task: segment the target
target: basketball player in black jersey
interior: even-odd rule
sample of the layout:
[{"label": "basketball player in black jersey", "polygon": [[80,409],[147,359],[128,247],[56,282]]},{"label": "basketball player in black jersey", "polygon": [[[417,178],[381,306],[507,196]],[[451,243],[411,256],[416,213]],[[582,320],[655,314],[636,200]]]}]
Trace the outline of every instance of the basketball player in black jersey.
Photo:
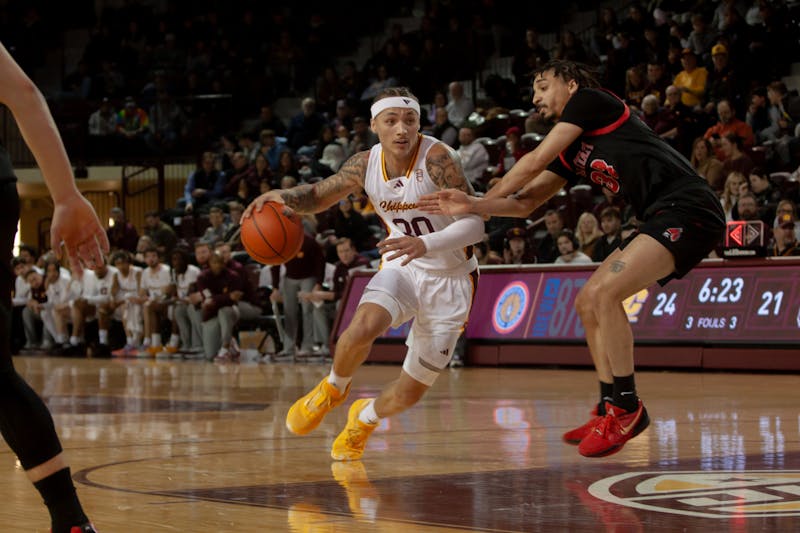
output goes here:
[{"label": "basketball player in black jersey", "polygon": [[[39,491],[50,513],[52,533],[95,533],[80,505],[52,418],[45,404],[15,370],[10,353],[11,295],[14,278],[11,268],[12,251],[20,210],[15,178],[7,151],[0,144],[0,322],[0,431],[18,458],[28,477]],[[81,273],[83,261],[90,268],[103,262],[109,246],[106,235],[94,210],[76,188],[71,168],[61,139],[42,95],[0,43],[0,102],[8,107],[14,116],[24,139],[34,155],[54,202],[54,210],[51,227],[51,242],[57,254],[61,254],[60,242],[66,247],[73,272]],[[14,529],[14,523],[0,527]]]},{"label": "basketball player in black jersey", "polygon": [[575,305],[586,332],[587,341],[600,381],[600,400],[589,422],[563,435],[565,441],[578,445],[580,454],[593,458],[618,452],[625,442],[647,428],[650,420],[635,390],[632,331],[622,304],[627,297],[657,282],[664,284],[685,274],[712,251],[723,236],[725,220],[720,203],[706,181],[695,172],[688,161],[644,125],[616,95],[602,89],[586,67],[570,61],[550,61],[534,73],[533,102],[542,118],[557,122],[538,147],[526,155],[483,198],[471,197],[450,189],[425,197],[420,205],[427,212],[455,215],[465,213],[525,217],[564,187],[585,179],[624,197],[641,223],[638,231],[631,236],[600,265],[577,296]]}]

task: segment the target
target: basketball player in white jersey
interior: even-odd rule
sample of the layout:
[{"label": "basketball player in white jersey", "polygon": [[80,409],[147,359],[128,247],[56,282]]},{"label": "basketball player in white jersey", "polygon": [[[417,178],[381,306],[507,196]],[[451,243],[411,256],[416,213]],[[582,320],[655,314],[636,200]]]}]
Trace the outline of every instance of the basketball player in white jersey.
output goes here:
[{"label": "basketball player in white jersey", "polygon": [[421,195],[449,187],[472,192],[455,151],[437,139],[420,134],[420,110],[418,101],[407,88],[387,88],[376,97],[371,108],[371,127],[381,141],[370,150],[353,155],[334,175],[315,184],[268,192],[256,199],[245,213],[245,217],[261,209],[265,201],[279,202],[300,213],[316,213],[329,208],[341,199],[364,190],[389,231],[389,236],[378,245],[382,255],[381,268],[367,286],[351,323],[337,342],[331,374],[292,406],[287,415],[287,429],[302,436],[317,427],[327,412],[344,402],[349,392],[353,373],[366,360],[374,340],[391,327],[415,318],[407,343],[408,349],[399,378],[385,387],[378,397],[358,400],[350,407],[347,425],[334,442],[331,455],[336,460],[357,460],[362,456],[368,437],[383,418],[402,412],[418,402],[450,360],[457,340],[467,320],[477,282],[477,262],[471,253],[471,245],[481,239],[484,233],[483,219],[475,216],[428,216],[417,209],[417,200]]},{"label": "basketball player in white jersey", "polygon": [[98,346],[94,353],[94,357],[107,357],[111,354],[108,345],[108,331],[111,315],[111,298],[114,276],[117,271],[115,267],[102,264],[93,271],[86,270],[82,273],[80,294],[71,304],[71,314],[73,326],[71,345],[77,347],[77,354],[85,354],[84,329],[86,322],[96,318],[98,322]]},{"label": "basketball player in white jersey", "polygon": [[142,339],[143,321],[139,293],[142,268],[131,264],[130,254],[126,251],[116,251],[111,258],[111,263],[117,268],[112,285],[113,309],[113,315],[115,319],[122,321],[126,336],[126,344],[122,349],[114,351],[111,355],[126,357],[131,357],[137,355],[139,345]]},{"label": "basketball player in white jersey", "polygon": [[170,298],[174,293],[174,288],[171,277],[171,269],[168,265],[161,263],[157,250],[154,246],[147,248],[144,252],[144,257],[147,267],[142,271],[140,279],[140,294],[144,326],[144,334],[143,349],[138,352],[138,357],[153,357],[164,350],[161,337],[160,328],[161,317],[165,316],[169,306]]}]

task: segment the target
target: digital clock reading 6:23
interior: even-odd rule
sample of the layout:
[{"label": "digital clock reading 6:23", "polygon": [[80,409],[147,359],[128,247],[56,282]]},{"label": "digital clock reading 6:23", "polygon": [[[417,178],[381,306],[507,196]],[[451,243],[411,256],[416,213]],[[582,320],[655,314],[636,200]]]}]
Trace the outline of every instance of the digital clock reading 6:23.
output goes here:
[{"label": "digital clock reading 6:23", "polygon": [[736,278],[725,277],[716,282],[710,277],[706,277],[697,295],[697,299],[698,303],[717,303],[721,304],[728,303],[738,303],[742,298],[745,287],[745,283],[743,277],[734,277]]}]

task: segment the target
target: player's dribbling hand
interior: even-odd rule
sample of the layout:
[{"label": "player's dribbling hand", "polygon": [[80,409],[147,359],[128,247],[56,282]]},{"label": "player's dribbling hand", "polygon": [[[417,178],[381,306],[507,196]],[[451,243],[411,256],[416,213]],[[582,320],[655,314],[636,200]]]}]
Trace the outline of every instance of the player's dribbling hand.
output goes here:
[{"label": "player's dribbling hand", "polygon": [[[285,203],[281,195],[282,190],[276,189],[267,192],[259,196],[254,200],[250,204],[243,213],[242,218],[247,218],[252,216],[253,212],[261,212],[264,203],[270,202],[274,202],[282,204],[286,204]],[[288,216],[293,212],[288,206],[284,206],[284,214]]]},{"label": "player's dribbling hand", "polygon": [[51,227],[51,246],[60,260],[62,253],[61,244],[63,244],[67,254],[72,272],[79,275],[83,272],[83,266],[93,269],[104,263],[104,255],[109,253],[109,241],[96,213],[90,203],[81,194],[77,193],[55,203]]},{"label": "player's dribbling hand", "polygon": [[426,213],[435,214],[447,215],[451,216],[456,215],[467,214],[471,212],[473,198],[464,192],[457,189],[446,189],[421,196],[417,203],[418,209]]},{"label": "player's dribbling hand", "polygon": [[376,244],[381,255],[392,253],[386,257],[386,261],[391,261],[405,255],[406,257],[400,265],[404,266],[414,259],[423,256],[427,252],[427,248],[424,242],[419,237],[411,236],[404,236],[404,237],[385,239]]}]

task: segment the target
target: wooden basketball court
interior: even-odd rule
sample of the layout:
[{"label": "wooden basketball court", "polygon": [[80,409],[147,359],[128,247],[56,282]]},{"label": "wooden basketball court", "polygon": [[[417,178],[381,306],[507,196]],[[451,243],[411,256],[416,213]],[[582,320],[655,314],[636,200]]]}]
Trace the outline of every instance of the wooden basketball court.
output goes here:
[{"label": "wooden basketball court", "polygon": [[[357,374],[348,403],[334,411],[315,432],[302,438],[289,434],[283,423],[288,406],[329,372],[329,365],[255,364],[218,365],[204,362],[70,359],[29,356],[14,359],[18,370],[50,404],[84,505],[100,532],[268,532],[623,531],[796,531],[800,513],[800,389],[797,375],[641,371],[637,386],[652,418],[651,426],[614,457],[587,460],[559,439],[563,431],[586,421],[598,388],[591,370],[481,367],[445,371],[427,397],[413,409],[387,422],[373,434],[362,462],[338,463],[329,460],[330,445],[343,426],[350,401],[374,394],[400,371],[398,365],[367,365]],[[47,512],[8,448],[1,445],[0,523],[16,531],[49,531]]]}]

